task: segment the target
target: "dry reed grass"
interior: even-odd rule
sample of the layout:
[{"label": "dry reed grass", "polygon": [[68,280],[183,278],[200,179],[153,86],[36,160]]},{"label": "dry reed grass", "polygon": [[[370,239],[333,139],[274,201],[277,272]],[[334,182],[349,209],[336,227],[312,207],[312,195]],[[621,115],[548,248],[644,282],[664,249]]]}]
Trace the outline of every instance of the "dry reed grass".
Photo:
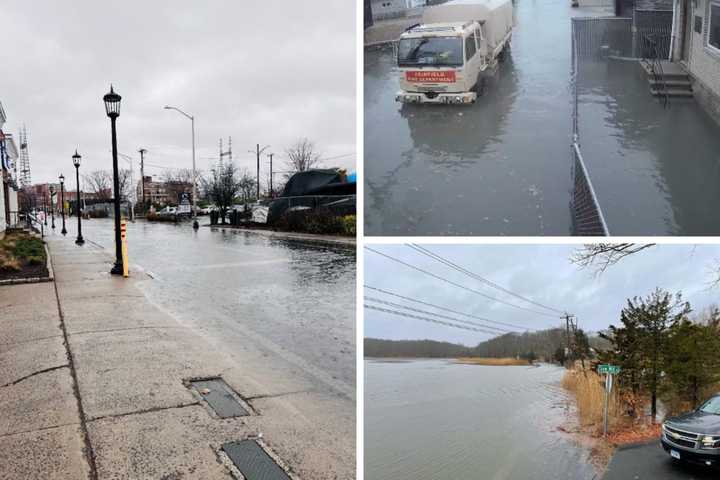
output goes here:
[{"label": "dry reed grass", "polygon": [[[602,428],[605,395],[604,378],[592,370],[570,369],[563,375],[562,385],[565,389],[574,394],[576,401],[579,420],[581,426]],[[619,419],[619,408],[616,394],[617,390],[613,389],[609,402],[609,426],[616,425]]]}]

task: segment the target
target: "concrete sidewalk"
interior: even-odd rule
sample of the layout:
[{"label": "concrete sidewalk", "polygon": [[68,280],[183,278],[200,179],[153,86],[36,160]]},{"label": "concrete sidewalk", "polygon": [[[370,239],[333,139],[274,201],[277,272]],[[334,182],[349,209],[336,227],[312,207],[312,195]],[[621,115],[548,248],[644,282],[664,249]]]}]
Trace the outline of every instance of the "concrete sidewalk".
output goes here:
[{"label": "concrete sidewalk", "polygon": [[[55,283],[11,286],[0,289],[0,412],[0,478],[151,478],[155,479],[204,478],[234,478],[220,447],[226,442],[261,437],[260,444],[297,479],[355,479],[355,428],[340,429],[324,413],[338,410],[335,398],[315,393],[291,375],[262,376],[216,348],[204,337],[149,302],[140,289],[148,277],[136,273],[129,280],[108,275],[112,260],[106,251],[89,243],[79,248],[68,238],[57,237],[48,239],[55,273]],[[253,411],[247,417],[219,418],[198,394],[186,386],[186,380],[220,375]]]}]

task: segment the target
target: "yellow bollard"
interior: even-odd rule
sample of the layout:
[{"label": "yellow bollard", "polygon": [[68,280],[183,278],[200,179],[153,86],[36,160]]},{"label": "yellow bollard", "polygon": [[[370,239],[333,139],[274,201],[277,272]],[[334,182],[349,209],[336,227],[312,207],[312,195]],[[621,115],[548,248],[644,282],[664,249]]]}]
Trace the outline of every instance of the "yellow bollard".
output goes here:
[{"label": "yellow bollard", "polygon": [[123,218],[121,221],[121,244],[123,267],[123,275],[126,279],[129,276],[128,257],[126,235],[126,222]]}]

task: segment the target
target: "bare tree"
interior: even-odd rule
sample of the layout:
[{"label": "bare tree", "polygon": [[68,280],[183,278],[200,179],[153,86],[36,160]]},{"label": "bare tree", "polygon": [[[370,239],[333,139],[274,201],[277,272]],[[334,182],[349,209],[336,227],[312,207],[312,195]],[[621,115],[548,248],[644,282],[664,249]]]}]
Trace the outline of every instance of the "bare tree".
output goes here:
[{"label": "bare tree", "polygon": [[109,201],[112,197],[112,175],[107,170],[95,170],[83,175],[83,178],[89,192],[93,194],[99,200]]},{"label": "bare tree", "polygon": [[314,143],[306,138],[301,138],[294,145],[286,149],[285,152],[288,158],[286,165],[288,170],[287,175],[289,177],[295,173],[309,170],[315,167],[319,164],[321,155],[316,151]]},{"label": "bare tree", "polygon": [[573,253],[570,258],[571,262],[583,268],[594,268],[596,274],[604,273],[606,269],[627,257],[654,246],[656,244],[641,244],[623,243],[611,244],[600,243],[596,244],[587,244]]},{"label": "bare tree", "polygon": [[245,204],[255,199],[256,191],[256,181],[245,168],[239,173],[239,192],[242,199]]},{"label": "bare tree", "polygon": [[211,170],[211,174],[202,180],[203,187],[207,195],[214,203],[218,207],[222,224],[225,224],[225,217],[228,210],[233,204],[235,197],[241,189],[241,179],[238,175],[238,170],[232,162],[228,162]]}]

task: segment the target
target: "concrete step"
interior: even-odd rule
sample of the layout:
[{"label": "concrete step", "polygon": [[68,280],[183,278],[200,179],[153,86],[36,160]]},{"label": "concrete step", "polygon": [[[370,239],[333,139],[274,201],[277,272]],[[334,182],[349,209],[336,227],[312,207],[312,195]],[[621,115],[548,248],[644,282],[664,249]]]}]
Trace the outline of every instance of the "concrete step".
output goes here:
[{"label": "concrete step", "polygon": [[649,76],[648,81],[652,87],[664,85],[668,87],[680,88],[692,90],[691,82],[687,79],[679,79],[675,80],[671,79],[664,79],[656,80]]},{"label": "concrete step", "polygon": [[652,95],[655,96],[667,95],[669,97],[693,97],[693,93],[691,90],[672,88],[663,89],[661,88],[651,88],[650,90]]}]

